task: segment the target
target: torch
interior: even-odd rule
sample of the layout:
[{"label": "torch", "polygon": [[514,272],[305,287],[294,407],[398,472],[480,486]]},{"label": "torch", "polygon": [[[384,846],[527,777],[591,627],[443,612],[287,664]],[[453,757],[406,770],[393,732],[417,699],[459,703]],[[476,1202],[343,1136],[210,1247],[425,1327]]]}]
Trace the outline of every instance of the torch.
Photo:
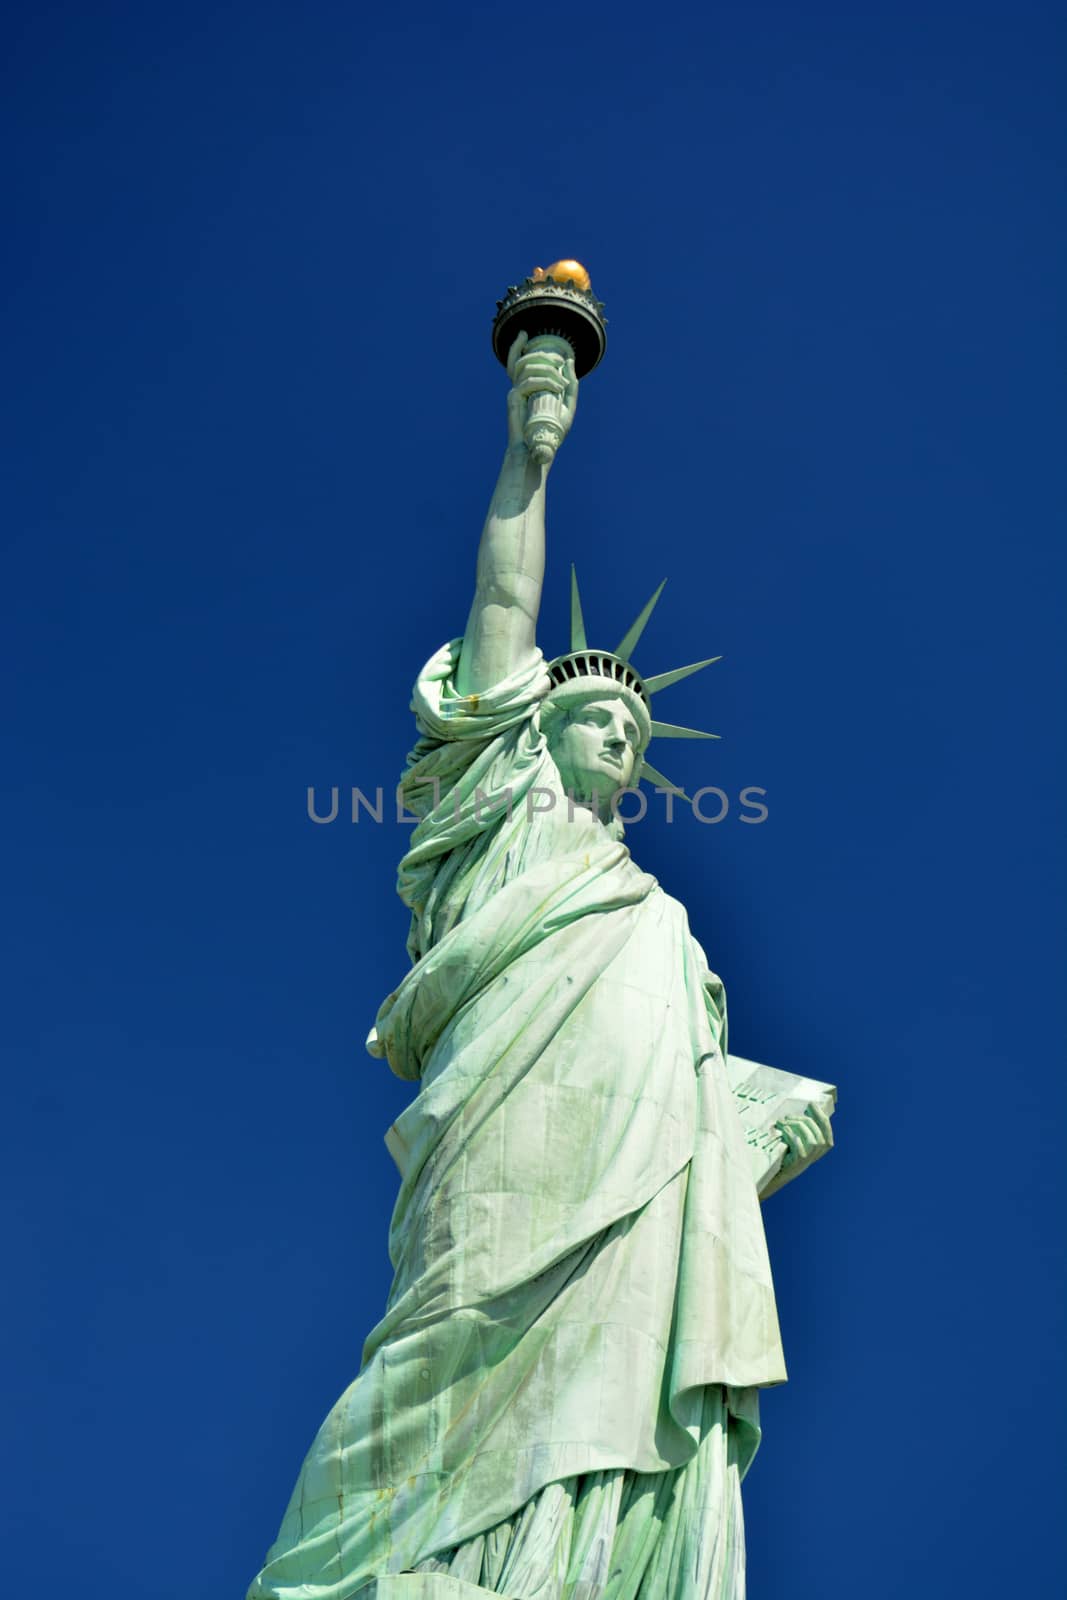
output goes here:
[{"label": "torch", "polygon": [[[589,274],[577,260],[562,260],[545,269],[538,268],[520,285],[511,287],[498,303],[492,336],[494,353],[506,368],[509,349],[520,330],[529,335],[524,353],[546,351],[572,360],[579,380],[600,363],[606,347],[606,322],[603,305],[592,293]],[[563,437],[560,397],[550,391],[529,395],[523,436],[533,459],[543,465],[550,464]]]}]

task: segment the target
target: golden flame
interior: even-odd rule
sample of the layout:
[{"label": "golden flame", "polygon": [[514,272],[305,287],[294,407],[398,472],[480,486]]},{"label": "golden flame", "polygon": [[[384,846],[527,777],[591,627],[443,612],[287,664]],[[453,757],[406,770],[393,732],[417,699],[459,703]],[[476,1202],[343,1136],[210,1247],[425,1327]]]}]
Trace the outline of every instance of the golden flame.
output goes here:
[{"label": "golden flame", "polygon": [[591,289],[591,280],[588,272],[581,263],[573,259],[561,259],[547,268],[536,267],[532,274],[533,281],[541,281],[550,276],[556,283],[563,284],[572,279],[576,287],[587,291]]}]

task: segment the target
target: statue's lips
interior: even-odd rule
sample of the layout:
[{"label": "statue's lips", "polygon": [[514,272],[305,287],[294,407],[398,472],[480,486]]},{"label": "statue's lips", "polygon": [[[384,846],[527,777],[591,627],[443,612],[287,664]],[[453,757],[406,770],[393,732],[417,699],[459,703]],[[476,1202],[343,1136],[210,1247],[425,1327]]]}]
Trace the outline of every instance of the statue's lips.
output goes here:
[{"label": "statue's lips", "polygon": [[610,752],[603,752],[596,759],[596,767],[602,770],[607,768],[613,776],[620,777],[624,770],[624,760]]}]

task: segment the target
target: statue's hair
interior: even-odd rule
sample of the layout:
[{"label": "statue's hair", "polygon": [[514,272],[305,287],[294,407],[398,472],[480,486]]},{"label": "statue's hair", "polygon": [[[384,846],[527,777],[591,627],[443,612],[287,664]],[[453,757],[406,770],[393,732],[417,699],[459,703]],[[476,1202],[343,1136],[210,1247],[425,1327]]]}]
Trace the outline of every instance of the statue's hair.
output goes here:
[{"label": "statue's hair", "polygon": [[647,700],[627,683],[615,678],[590,675],[577,680],[554,685],[542,702],[541,713],[541,727],[549,739],[556,736],[580,707],[594,701],[619,699],[624,702],[633,715],[639,733],[638,754],[642,756],[650,741],[652,730]]},{"label": "statue's hair", "polygon": [[541,730],[550,744],[554,736],[558,736],[569,719],[571,709],[555,701],[547,698],[542,704],[540,712],[540,722]]}]

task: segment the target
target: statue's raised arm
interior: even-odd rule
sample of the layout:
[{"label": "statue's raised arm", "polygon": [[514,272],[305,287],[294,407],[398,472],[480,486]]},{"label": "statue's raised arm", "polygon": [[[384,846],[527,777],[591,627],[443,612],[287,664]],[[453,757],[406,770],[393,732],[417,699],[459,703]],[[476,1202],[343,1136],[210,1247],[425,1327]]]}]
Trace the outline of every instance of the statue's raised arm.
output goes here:
[{"label": "statue's raised arm", "polygon": [[475,593],[465,632],[457,674],[457,689],[462,695],[480,692],[527,664],[535,649],[535,632],[540,603],[545,561],[545,484],[551,462],[537,460],[524,435],[529,400],[538,395],[557,397],[558,405],[553,408],[560,437],[569,430],[577,403],[578,385],[573,359],[557,350],[537,348],[526,353],[527,335],[520,331],[510,349],[507,368],[512,384],[507,400],[508,446],[486,519],[478,552]]}]

